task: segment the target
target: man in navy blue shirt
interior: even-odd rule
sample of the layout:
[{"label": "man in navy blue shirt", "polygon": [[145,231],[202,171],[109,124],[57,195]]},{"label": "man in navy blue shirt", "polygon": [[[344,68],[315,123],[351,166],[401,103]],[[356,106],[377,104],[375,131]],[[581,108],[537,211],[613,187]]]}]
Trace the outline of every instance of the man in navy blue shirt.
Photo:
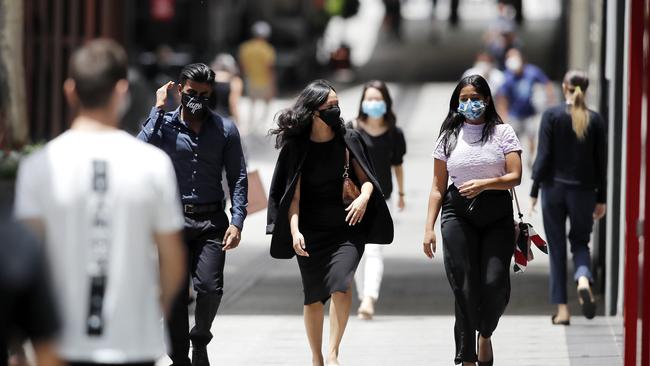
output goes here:
[{"label": "man in navy blue shirt", "polygon": [[[171,81],[161,87],[156,94],[156,104],[138,137],[161,148],[170,156],[175,169],[185,217],[184,236],[188,251],[190,275],[196,293],[195,326],[189,332],[188,311],[188,290],[182,291],[167,321],[171,338],[170,357],[175,366],[187,366],[191,364],[188,356],[190,339],[193,345],[191,366],[209,366],[206,347],[212,337],[210,328],[219,306],[223,292],[223,273],[226,251],[237,247],[246,214],[248,182],[245,160],[243,155],[239,133],[233,121],[210,111],[208,105],[215,74],[206,64],[196,63],[185,66],[181,72],[177,89],[181,97],[181,106],[174,111],[165,113],[163,109],[169,93],[174,89],[175,84]],[[221,183],[223,169],[225,169],[232,204],[230,223],[224,211],[225,195]]]}]

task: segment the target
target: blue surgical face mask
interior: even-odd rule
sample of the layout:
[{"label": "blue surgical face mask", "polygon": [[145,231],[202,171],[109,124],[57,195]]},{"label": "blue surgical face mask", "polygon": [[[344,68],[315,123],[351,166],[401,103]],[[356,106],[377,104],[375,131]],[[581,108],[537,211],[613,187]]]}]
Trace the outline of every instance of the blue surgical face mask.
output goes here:
[{"label": "blue surgical face mask", "polygon": [[371,118],[379,118],[383,117],[386,113],[387,109],[386,103],[382,100],[370,100],[362,102],[362,112],[369,116]]},{"label": "blue surgical face mask", "polygon": [[468,120],[476,120],[485,112],[486,106],[485,102],[479,99],[471,100],[473,99],[467,99],[465,102],[460,101],[457,110],[457,112],[461,114]]}]

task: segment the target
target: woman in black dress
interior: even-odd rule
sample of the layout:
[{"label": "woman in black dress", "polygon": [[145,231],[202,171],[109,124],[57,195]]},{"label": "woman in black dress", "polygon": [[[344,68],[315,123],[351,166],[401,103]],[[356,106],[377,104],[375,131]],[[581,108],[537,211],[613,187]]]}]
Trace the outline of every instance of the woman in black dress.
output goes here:
[{"label": "woman in black dress", "polygon": [[[276,147],[281,148],[270,189],[267,233],[272,234],[271,255],[276,258],[292,258],[296,253],[304,290],[304,320],[312,354],[313,365],[323,365],[322,336],[325,303],[331,296],[330,313],[330,341],[327,357],[327,365],[338,365],[339,347],[349,315],[352,297],[351,284],[366,242],[389,244],[393,237],[393,224],[363,143],[357,131],[345,128],[341,119],[336,92],[328,82],[319,79],[307,86],[299,96],[294,106],[279,113],[277,117],[278,127],[270,132],[276,135]],[[343,203],[343,183],[347,158],[349,161],[349,176],[360,189],[360,194],[349,206]]]}]

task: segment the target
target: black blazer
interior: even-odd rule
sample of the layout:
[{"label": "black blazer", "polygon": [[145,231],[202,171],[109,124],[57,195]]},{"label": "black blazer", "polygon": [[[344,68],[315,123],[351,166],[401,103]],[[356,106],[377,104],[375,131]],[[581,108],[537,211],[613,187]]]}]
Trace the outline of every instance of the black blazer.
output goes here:
[{"label": "black blazer", "polygon": [[532,175],[533,183],[530,196],[537,197],[540,184],[546,183],[550,185],[557,182],[588,189],[594,189],[598,203],[605,203],[607,192],[607,145],[606,126],[601,116],[597,112],[589,110],[589,123],[585,140],[579,140],[573,130],[571,116],[565,104],[548,109],[543,115],[540,127],[537,154],[533,167]]},{"label": "black blazer", "polygon": [[[291,259],[295,254],[292,245],[292,237],[288,217],[288,212],[307,151],[308,141],[290,141],[281,149],[274,172],[270,188],[267,215],[267,222],[266,233],[272,235],[270,253],[272,257],[282,259]],[[352,159],[356,160],[364,171],[373,185],[374,189],[362,222],[358,224],[359,235],[353,240],[357,244],[373,243],[380,244],[390,244],[393,240],[394,231],[392,219],[379,185],[366,147],[357,131],[347,128],[343,137]]]}]

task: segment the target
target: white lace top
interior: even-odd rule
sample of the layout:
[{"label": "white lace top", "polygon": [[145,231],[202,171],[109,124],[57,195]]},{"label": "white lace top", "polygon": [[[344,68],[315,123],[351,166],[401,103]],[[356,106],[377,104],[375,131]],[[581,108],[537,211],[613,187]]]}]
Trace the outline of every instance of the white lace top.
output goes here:
[{"label": "white lace top", "polygon": [[438,138],[433,154],[434,159],[446,161],[449,177],[453,183],[457,187],[472,179],[496,178],[505,175],[505,155],[514,151],[522,151],[521,145],[512,127],[507,124],[496,125],[494,133],[486,143],[482,144],[480,141],[484,124],[474,125],[465,122],[459,134],[457,144],[448,157],[444,152],[444,147],[441,142],[442,136]]}]

